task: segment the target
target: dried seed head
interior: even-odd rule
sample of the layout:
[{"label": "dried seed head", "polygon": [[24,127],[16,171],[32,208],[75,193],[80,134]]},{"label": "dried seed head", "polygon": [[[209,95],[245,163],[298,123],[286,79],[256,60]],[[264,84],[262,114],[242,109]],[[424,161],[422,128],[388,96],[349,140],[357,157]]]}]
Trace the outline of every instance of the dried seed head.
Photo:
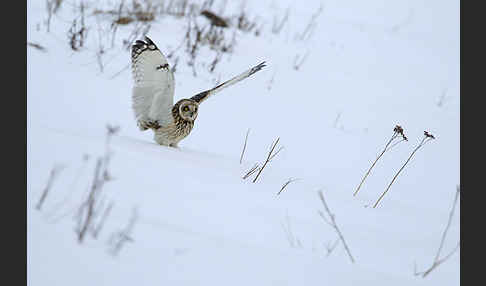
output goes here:
[{"label": "dried seed head", "polygon": [[394,129],[394,133],[395,132],[399,134],[403,135],[403,128],[401,126],[397,125],[396,125]]},{"label": "dried seed head", "polygon": [[425,136],[429,138],[435,139],[435,137],[431,134],[426,131],[424,131],[424,136]]},{"label": "dried seed head", "polygon": [[119,131],[120,127],[118,126],[112,126],[108,124],[106,125],[108,126],[106,126],[108,134],[111,135],[115,134]]},{"label": "dried seed head", "polygon": [[403,128],[401,126],[397,125],[396,125],[394,129],[394,132],[401,135],[404,140],[407,141],[408,141],[407,137],[405,136],[403,132],[404,132]]}]

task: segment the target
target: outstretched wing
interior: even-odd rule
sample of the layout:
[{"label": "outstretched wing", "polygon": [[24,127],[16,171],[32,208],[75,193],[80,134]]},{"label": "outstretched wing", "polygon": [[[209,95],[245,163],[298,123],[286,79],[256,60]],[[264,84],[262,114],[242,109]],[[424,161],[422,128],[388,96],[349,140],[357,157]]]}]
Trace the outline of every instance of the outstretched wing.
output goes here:
[{"label": "outstretched wing", "polygon": [[172,72],[169,67],[167,60],[150,38],[145,37],[145,41],[137,40],[132,46],[131,56],[132,66],[132,74],[134,82],[132,93],[132,105],[137,121],[153,121],[157,120],[162,127],[172,122],[171,110],[173,105],[174,87],[174,77]]},{"label": "outstretched wing", "polygon": [[190,98],[192,99],[199,103],[200,103],[208,98],[212,95],[220,91],[225,88],[230,86],[246,78],[260,70],[265,66],[265,62],[262,62],[256,66],[240,74],[229,80],[224,82],[213,88],[209,90],[204,91]]}]

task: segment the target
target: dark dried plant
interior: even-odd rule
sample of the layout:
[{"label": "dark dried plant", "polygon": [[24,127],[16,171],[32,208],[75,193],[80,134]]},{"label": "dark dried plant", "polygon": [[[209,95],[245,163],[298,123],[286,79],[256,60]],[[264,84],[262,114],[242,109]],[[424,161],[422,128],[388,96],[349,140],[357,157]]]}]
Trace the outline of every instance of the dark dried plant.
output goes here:
[{"label": "dark dried plant", "polygon": [[422,147],[427,143],[432,140],[436,138],[431,134],[426,131],[424,131],[424,136],[418,145],[417,145],[408,158],[399,170],[395,175],[385,190],[374,204],[373,208],[376,208],[378,204],[389,190],[391,186],[394,182],[398,176],[409,162],[415,153]]},{"label": "dark dried plant", "polygon": [[329,225],[335,230],[338,235],[339,239],[343,244],[346,251],[352,263],[356,263],[345,240],[335,220],[335,216],[330,210],[327,204],[323,194],[322,190],[319,190],[318,193],[321,201],[328,216],[328,219],[326,216],[322,211],[318,211],[319,216],[323,219],[323,221]]},{"label": "dark dried plant", "polygon": [[352,196],[356,196],[363,184],[366,179],[369,175],[371,171],[378,161],[384,154],[387,150],[388,151],[399,143],[404,141],[408,141],[407,137],[404,135],[404,131],[402,127],[400,125],[396,125],[393,130],[393,133],[391,137],[386,144],[384,148],[372,164],[365,174],[357,188]]},{"label": "dark dried plant", "polygon": [[438,250],[431,266],[426,270],[419,273],[416,269],[416,264],[414,271],[415,276],[421,275],[423,279],[424,278],[437,267],[448,259],[459,249],[460,245],[460,240],[456,245],[449,253],[441,258],[441,252],[443,248],[447,233],[451,225],[452,220],[460,193],[460,189],[457,185],[453,203],[451,211],[450,210],[448,221],[442,235]]}]

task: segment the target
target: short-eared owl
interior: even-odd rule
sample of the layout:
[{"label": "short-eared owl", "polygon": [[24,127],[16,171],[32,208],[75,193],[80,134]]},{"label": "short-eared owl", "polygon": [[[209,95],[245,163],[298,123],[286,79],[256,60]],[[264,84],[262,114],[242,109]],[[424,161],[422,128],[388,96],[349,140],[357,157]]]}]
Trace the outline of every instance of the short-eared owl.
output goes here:
[{"label": "short-eared owl", "polygon": [[154,132],[154,138],[157,143],[161,145],[176,147],[178,142],[186,137],[191,131],[198,114],[199,104],[212,95],[231,85],[236,83],[246,78],[255,73],[265,66],[264,62],[213,88],[202,92],[195,95],[190,98],[180,100],[175,104],[173,104],[174,91],[174,76],[165,57],[150,38],[145,37],[145,41],[138,40],[133,44],[131,53],[132,73],[134,81],[134,85],[132,95],[132,105],[139,129],[143,131],[151,128]]}]

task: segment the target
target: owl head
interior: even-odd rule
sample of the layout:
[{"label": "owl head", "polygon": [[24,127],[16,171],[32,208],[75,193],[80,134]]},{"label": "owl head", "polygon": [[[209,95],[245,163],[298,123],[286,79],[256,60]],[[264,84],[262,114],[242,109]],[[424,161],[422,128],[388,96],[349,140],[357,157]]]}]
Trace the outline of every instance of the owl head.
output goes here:
[{"label": "owl head", "polygon": [[191,99],[183,99],[178,102],[178,114],[183,120],[192,122],[196,120],[198,112],[198,108],[199,104],[195,101]]}]

